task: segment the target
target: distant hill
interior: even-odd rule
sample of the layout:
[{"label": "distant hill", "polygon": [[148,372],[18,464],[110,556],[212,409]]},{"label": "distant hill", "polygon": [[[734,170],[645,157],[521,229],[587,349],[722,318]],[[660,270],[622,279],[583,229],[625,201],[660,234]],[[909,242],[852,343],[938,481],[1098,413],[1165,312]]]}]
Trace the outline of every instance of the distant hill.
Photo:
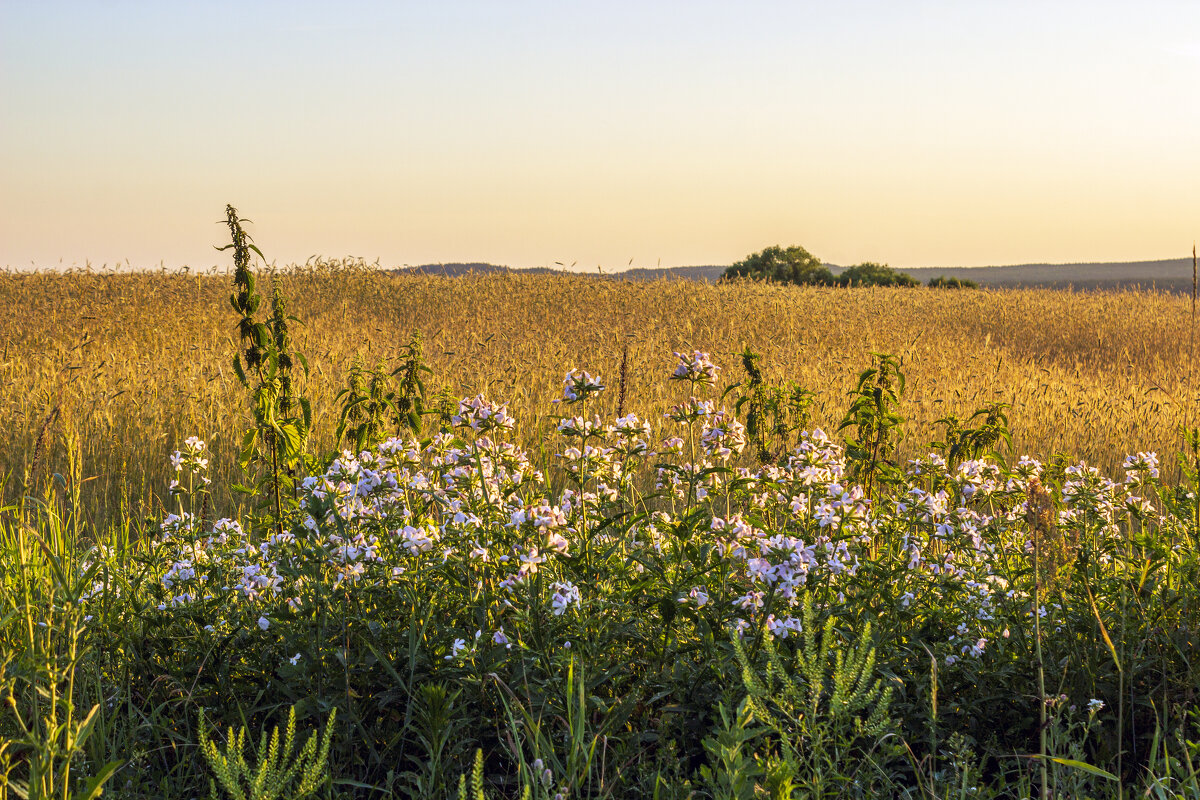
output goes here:
[{"label": "distant hill", "polygon": [[547,273],[555,271],[548,268],[540,267],[519,269],[479,262],[467,263],[428,264],[398,269],[396,272],[455,277],[473,273],[487,274],[501,272]]},{"label": "distant hill", "polygon": [[1136,286],[1151,287],[1171,291],[1192,291],[1192,260],[1188,258],[1152,261],[1060,264],[1030,264],[1006,266],[940,268],[916,268],[903,270],[924,283],[939,275],[973,280],[981,285],[1001,287],[1035,287],[1093,289],[1112,289]]},{"label": "distant hill", "polygon": [[[725,270],[726,266],[689,266],[687,267],[655,268],[636,268],[610,272],[587,272],[571,270],[570,274],[578,274],[639,281],[648,281],[662,279],[674,279],[716,282]],[[453,277],[473,273],[484,274],[514,272],[541,274],[567,271],[544,267],[516,268],[480,262],[464,263],[430,264],[401,268],[396,272],[404,272]]]},{"label": "distant hill", "polygon": [[[912,268],[901,270],[924,283],[937,276],[955,277],[974,281],[982,286],[1015,288],[1020,287],[1095,289],[1116,289],[1138,286],[1176,292],[1190,292],[1192,288],[1192,259],[1182,258],[1152,261],[1057,264],[1033,264],[979,267],[944,267]],[[725,270],[725,265],[641,268],[599,273],[577,272],[573,273],[613,279],[644,281],[671,279],[717,282]],[[404,268],[398,271],[452,277],[472,273],[519,272],[544,274],[562,271],[545,267],[519,268],[477,262],[464,263],[430,264]],[[831,271],[836,275],[847,268],[829,264]]]},{"label": "distant hill", "polygon": [[682,279],[711,282],[716,282],[728,267],[722,266],[690,266],[686,267],[656,268],[636,268],[614,272],[610,275],[615,278],[641,281],[646,281],[662,279]]}]

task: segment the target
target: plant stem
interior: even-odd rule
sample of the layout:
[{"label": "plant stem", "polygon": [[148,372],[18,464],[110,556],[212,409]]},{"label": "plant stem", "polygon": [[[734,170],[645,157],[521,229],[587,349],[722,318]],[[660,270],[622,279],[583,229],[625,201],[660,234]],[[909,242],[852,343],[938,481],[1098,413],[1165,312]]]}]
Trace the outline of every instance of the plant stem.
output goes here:
[{"label": "plant stem", "polygon": [[1040,537],[1035,534],[1034,541],[1034,598],[1033,613],[1035,632],[1035,647],[1038,672],[1039,738],[1039,758],[1042,800],[1049,800],[1049,790],[1047,756],[1047,728],[1044,666],[1041,642],[1040,619],[1041,594],[1040,559]]}]

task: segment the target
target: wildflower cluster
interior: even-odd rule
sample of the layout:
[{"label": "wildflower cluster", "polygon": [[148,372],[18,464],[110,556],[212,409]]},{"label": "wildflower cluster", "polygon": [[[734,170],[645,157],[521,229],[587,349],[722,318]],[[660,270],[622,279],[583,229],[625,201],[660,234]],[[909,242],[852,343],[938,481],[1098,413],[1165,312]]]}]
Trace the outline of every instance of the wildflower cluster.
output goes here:
[{"label": "wildflower cluster", "polygon": [[205,442],[194,435],[186,439],[181,449],[174,451],[169,458],[175,475],[168,488],[170,493],[175,496],[184,496],[190,499],[195,495],[204,492],[211,483],[207,473],[209,461]]},{"label": "wildflower cluster", "polygon": [[458,404],[458,412],[450,419],[455,427],[467,427],[474,431],[482,433],[499,430],[504,431],[510,430],[515,426],[515,421],[507,412],[507,406],[490,402],[481,394],[473,398],[460,400]]},{"label": "wildflower cluster", "polygon": [[[296,517],[282,532],[223,517],[211,523],[187,507],[165,516],[147,546],[150,582],[94,586],[83,598],[89,604],[123,589],[156,625],[174,630],[180,647],[205,653],[233,637],[257,642],[270,670],[319,682],[359,625],[370,640],[357,649],[373,653],[390,634],[426,662],[459,677],[522,670],[541,658],[605,657],[613,667],[632,658],[663,665],[729,630],[745,641],[775,640],[777,647],[799,648],[807,635],[806,605],[821,622],[853,629],[869,618],[880,657],[895,674],[908,674],[932,653],[945,681],[971,681],[996,662],[1026,664],[1033,613],[1049,636],[1079,636],[1066,612],[1080,553],[1088,548],[1088,582],[1129,579],[1130,561],[1117,558],[1117,547],[1134,525],[1162,530],[1181,523],[1161,508],[1158,458],[1151,452],[1129,457],[1119,482],[1084,464],[1048,466],[1025,457],[1008,466],[986,457],[953,464],[937,452],[913,461],[873,500],[854,479],[844,446],[819,429],[800,433],[795,448],[753,469],[739,458],[748,443],[742,423],[711,399],[687,396],[655,425],[631,413],[615,419],[581,411],[558,419],[549,476],[506,437],[516,424],[505,407],[480,395],[459,401],[452,428],[423,441],[401,436],[330,458],[323,470],[297,481]],[[681,360],[678,374],[689,390],[703,389],[717,371],[702,352]],[[190,438],[172,458],[179,474],[202,474],[208,457],[204,443]],[[603,388],[593,376],[575,371],[567,375],[568,402],[577,402]],[[1035,582],[1050,564],[1060,580],[1042,583],[1041,605],[1034,609]],[[1094,717],[1106,701],[1097,698],[1087,706]],[[1160,561],[1139,567],[1157,576]],[[1043,556],[1035,570],[1033,541]]]},{"label": "wildflower cluster", "polygon": [[563,397],[554,401],[571,404],[581,402],[593,395],[599,395],[606,387],[601,384],[598,376],[594,377],[585,371],[573,369],[567,372],[564,381]]},{"label": "wildflower cluster", "polygon": [[[482,601],[490,628],[455,636],[468,614],[451,614],[444,640],[450,657],[461,661],[480,642],[510,650],[539,613],[566,621],[568,611],[585,603],[600,607],[610,599],[583,591],[598,565],[576,559],[604,543],[622,564],[651,569],[669,584],[688,571],[692,579],[677,589],[677,602],[708,615],[713,623],[787,639],[802,628],[796,611],[806,595],[817,595],[832,610],[879,592],[881,575],[897,619],[939,619],[944,634],[939,650],[946,665],[982,656],[994,642],[1007,638],[1012,619],[1029,600],[1028,586],[1017,585],[1001,554],[1020,540],[1025,490],[1043,466],[1027,458],[1008,471],[987,460],[965,461],[953,469],[937,454],[910,462],[905,483],[874,509],[860,486],[849,484],[844,449],[819,430],[804,433],[787,460],[752,471],[728,466],[747,444],[743,425],[711,401],[691,397],[666,414],[684,435],[663,438],[656,453],[650,449],[651,425],[631,414],[606,424],[599,416],[564,417],[557,428],[565,441],[557,462],[575,485],[556,493],[519,447],[493,438],[514,427],[505,407],[478,396],[460,401],[452,423],[474,439],[441,433],[423,446],[412,440],[390,439],[357,454],[344,452],[300,485],[301,522],[293,531],[254,540],[233,520],[221,519],[204,532],[188,512],[165,517],[156,546],[162,559],[160,612],[168,613],[224,597],[205,629],[215,631],[248,619],[269,633],[269,624],[317,604],[320,590],[342,593],[449,583],[461,596],[441,590],[450,608]],[[1139,494],[1157,481],[1157,458],[1142,452],[1126,461],[1126,481],[1114,484],[1083,464],[1066,468],[1057,523],[1110,532],[1130,516],[1151,510]],[[648,507],[637,489],[639,464],[657,455],[655,484],[666,502],[643,524],[613,525],[624,510]],[[719,560],[689,572],[679,530],[700,530]],[[673,377],[699,385],[713,382],[718,369],[702,352],[681,358]],[[585,371],[568,372],[563,399],[574,403],[604,388]],[[192,438],[172,458],[178,469],[203,469],[205,444]]]},{"label": "wildflower cluster", "polygon": [[[667,415],[696,438],[669,437],[661,443],[654,472],[667,504],[642,524],[613,525],[623,509],[647,507],[637,491],[637,464],[650,456],[650,425],[632,414],[607,424],[597,417],[564,418],[558,428],[566,443],[558,462],[576,485],[556,493],[521,449],[481,434],[502,433],[513,425],[504,408],[479,397],[461,401],[455,423],[478,434],[472,442],[443,433],[422,446],[412,440],[390,439],[358,454],[344,452],[322,473],[301,482],[301,523],[292,531],[255,540],[234,520],[220,519],[204,532],[188,512],[166,516],[155,546],[161,559],[159,612],[171,614],[199,604],[218,611],[203,627],[212,633],[249,623],[270,634],[276,621],[304,616],[324,594],[437,589],[449,608],[444,641],[450,660],[469,658],[482,644],[511,651],[539,615],[561,620],[563,641],[578,637],[566,612],[585,604],[594,609],[616,601],[600,592],[579,557],[603,544],[620,557],[604,569],[633,563],[671,583],[689,573],[691,580],[677,589],[677,602],[707,616],[710,623],[786,639],[802,629],[798,610],[806,595],[820,598],[831,612],[883,591],[899,621],[938,619],[944,638],[933,643],[946,666],[983,656],[1027,610],[1031,594],[1002,556],[1023,539],[1023,503],[1027,484],[1043,471],[1039,463],[1023,459],[1010,473],[988,460],[965,461],[952,470],[938,454],[910,462],[906,482],[876,510],[859,486],[848,483],[844,449],[819,430],[805,433],[784,463],[753,470],[723,466],[746,445],[742,425],[707,400],[691,399]],[[1084,465],[1066,468],[1059,525],[1091,525],[1103,535],[1146,507],[1138,494],[1156,481],[1154,456],[1143,453],[1127,462],[1127,481],[1114,484]],[[699,571],[679,557],[687,551],[677,532],[697,528],[718,559]],[[203,444],[191,439],[176,457],[184,465],[202,463]],[[468,617],[490,623],[468,634]],[[483,613],[465,614],[472,603],[484,603]]]},{"label": "wildflower cluster", "polygon": [[708,354],[700,351],[694,351],[689,355],[677,352],[673,353],[679,362],[670,378],[674,380],[686,381],[695,385],[711,385],[715,384],[720,368],[711,361]]}]

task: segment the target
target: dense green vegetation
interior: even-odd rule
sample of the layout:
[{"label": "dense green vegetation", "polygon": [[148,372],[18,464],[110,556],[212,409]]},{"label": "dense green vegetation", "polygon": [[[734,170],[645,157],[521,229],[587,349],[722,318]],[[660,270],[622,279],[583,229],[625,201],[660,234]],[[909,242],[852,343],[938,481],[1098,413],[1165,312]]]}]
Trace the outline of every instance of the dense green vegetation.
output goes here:
[{"label": "dense green vegetation", "polygon": [[872,262],[867,262],[848,268],[837,276],[837,284],[841,286],[855,287],[878,286],[912,287],[921,285],[915,278],[884,265]]},{"label": "dense green vegetation", "polygon": [[740,261],[727,268],[723,276],[724,281],[745,278],[803,285],[834,285],[833,273],[814,256],[802,247],[790,246],[786,250],[779,246],[771,246]]},{"label": "dense green vegetation", "polygon": [[978,285],[975,281],[954,277],[939,276],[931,278],[928,285],[932,288],[940,288],[957,289],[961,288],[978,289]]},{"label": "dense green vegetation", "polygon": [[845,269],[836,275],[803,247],[791,246],[785,249],[779,246],[772,246],[751,255],[726,269],[722,280],[747,279],[803,285],[854,287],[880,286],[895,287],[909,287],[921,285],[915,278],[882,264],[867,262]]},{"label": "dense green vegetation", "polygon": [[603,376],[572,366],[548,417],[521,421],[483,385],[463,398],[437,391],[416,336],[391,364],[354,364],[332,406],[339,448],[317,445],[306,373],[321,366],[301,353],[279,284],[260,292],[240,219],[228,209],[236,267],[229,357],[241,390],[243,435],[220,446],[236,450],[241,476],[233,494],[212,480],[213,447],[194,436],[177,440],[157,509],[96,514],[81,501],[86,478],[77,455],[38,483],[38,451],[0,512],[0,797],[114,797],[711,798],[1200,796],[1200,432],[1190,431],[1177,465],[1136,451],[1111,475],[1065,456],[1033,458],[1014,452],[1005,402],[942,418],[939,437],[915,457],[901,456],[910,392],[902,358],[874,354],[843,401],[836,432],[812,426],[813,393],[796,381],[770,381],[759,356],[744,348],[739,373],[695,348],[675,353],[665,413],[653,421],[628,409],[629,370]]},{"label": "dense green vegetation", "polygon": [[[1044,780],[1054,795],[1113,794],[1119,785],[1195,787],[1197,665],[1195,640],[1200,620],[1195,485],[1163,486],[1156,457],[1137,453],[1115,483],[1085,465],[1002,459],[1003,418],[955,423],[930,457],[900,465],[893,460],[903,377],[885,357],[864,374],[845,418],[846,449],[820,432],[765,424],[769,411],[744,393],[767,459],[755,468],[738,467],[747,430],[713,401],[719,370],[702,352],[680,355],[673,435],[654,443],[634,414],[604,422],[588,410],[604,390],[597,376],[568,373],[553,454],[529,454],[507,441],[515,420],[484,396],[465,399],[424,438],[390,438],[329,458],[277,501],[265,475],[263,511],[246,519],[210,519],[206,445],[191,438],[176,452],[171,514],[101,532],[87,530],[67,489],[5,511],[1,555],[4,755],[12,788],[52,775],[79,792],[90,776],[106,778],[113,797],[190,797],[201,793],[220,765],[206,739],[239,750],[224,727],[268,730],[294,713],[302,731],[324,727],[329,765],[314,789],[337,796],[448,797],[480,752],[487,796],[579,797],[938,796],[965,785],[977,796],[1031,796]],[[314,737],[303,765],[320,765]]]}]

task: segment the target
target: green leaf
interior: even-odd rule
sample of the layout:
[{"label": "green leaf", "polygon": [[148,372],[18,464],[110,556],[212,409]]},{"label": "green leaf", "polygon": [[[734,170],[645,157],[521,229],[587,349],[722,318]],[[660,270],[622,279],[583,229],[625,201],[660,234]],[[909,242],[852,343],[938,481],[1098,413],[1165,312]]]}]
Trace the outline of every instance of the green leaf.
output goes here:
[{"label": "green leaf", "polygon": [[242,439],[241,449],[239,459],[239,464],[243,471],[247,470],[255,452],[255,447],[258,435],[258,431],[255,427],[246,431]]},{"label": "green leaf", "polygon": [[84,745],[91,734],[96,720],[96,714],[99,708],[98,704],[92,707],[80,725],[76,733],[76,741],[81,748]]},{"label": "green leaf", "polygon": [[249,383],[241,363],[241,358],[239,354],[235,353],[233,357],[233,368],[235,373],[242,385],[248,387]]},{"label": "green leaf", "polygon": [[305,430],[311,430],[312,424],[312,411],[310,401],[306,398],[301,397],[299,402],[302,412]]},{"label": "green leaf", "polygon": [[678,610],[678,604],[674,597],[668,596],[664,596],[659,602],[659,611],[665,623],[669,625],[674,619]]},{"label": "green leaf", "polygon": [[102,795],[104,785],[113,775],[121,765],[121,762],[113,761],[103,766],[96,775],[89,779],[85,785],[80,800],[94,800]]},{"label": "green leaf", "polygon": [[1111,781],[1118,782],[1119,778],[1115,775],[1092,765],[1077,760],[1048,756],[1043,756],[1040,754],[1031,754],[1027,757],[1031,759],[1039,760],[1044,758],[1055,763],[1075,769],[1104,778]]},{"label": "green leaf", "polygon": [[289,422],[275,427],[275,429],[283,443],[284,447],[284,458],[287,460],[293,460],[301,454],[303,438],[297,425],[293,422]]}]

